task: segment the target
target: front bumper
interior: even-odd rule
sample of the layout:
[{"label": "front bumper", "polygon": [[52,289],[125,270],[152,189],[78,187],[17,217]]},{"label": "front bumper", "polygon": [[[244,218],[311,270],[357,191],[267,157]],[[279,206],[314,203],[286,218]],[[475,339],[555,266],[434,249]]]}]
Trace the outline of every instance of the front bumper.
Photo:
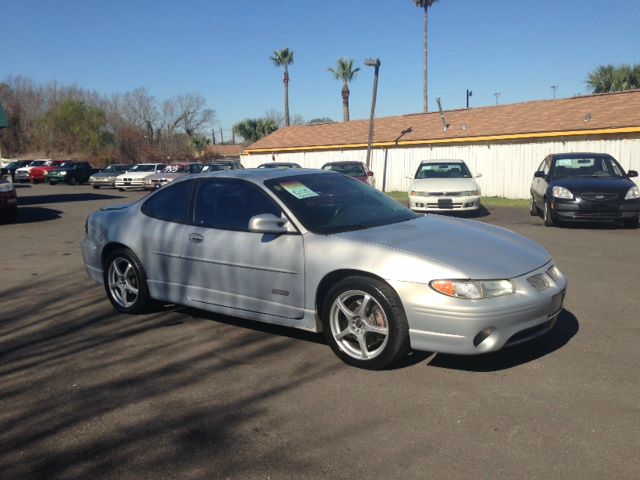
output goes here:
[{"label": "front bumper", "polygon": [[143,179],[133,179],[125,181],[117,178],[114,184],[115,188],[128,190],[129,189],[143,189],[145,188]]},{"label": "front bumper", "polygon": [[409,208],[414,211],[419,212],[432,212],[455,211],[474,211],[479,209],[481,196],[425,196],[409,195]]},{"label": "front bumper", "polygon": [[90,185],[94,186],[98,186],[102,187],[103,186],[114,187],[115,178],[113,177],[91,177],[89,180]]},{"label": "front bumper", "polygon": [[17,171],[16,172],[14,176],[16,182],[29,182],[30,180],[29,172]]},{"label": "front bumper", "polygon": [[163,179],[145,179],[144,184],[144,188],[147,190],[153,190],[161,187],[167,184],[171,180]]},{"label": "front bumper", "polygon": [[633,200],[605,202],[591,202],[581,199],[568,201],[555,199],[551,203],[551,210],[558,220],[562,221],[591,222],[624,220],[638,218],[640,214],[640,200]]},{"label": "front bumper", "polygon": [[[411,345],[414,350],[470,355],[500,350],[504,347],[530,340],[551,330],[562,308],[567,285],[565,277],[561,274],[554,279],[547,272],[554,263],[551,262],[542,267],[512,280],[516,289],[514,294],[489,299],[471,300],[448,297],[433,290],[428,285],[404,282],[390,282],[401,298],[408,319]],[[548,286],[539,292],[528,280],[528,278],[541,276]]]},{"label": "front bumper", "polygon": [[47,174],[46,179],[47,182],[52,183],[57,183],[64,182],[66,179],[66,175],[62,176],[56,173],[57,174]]}]

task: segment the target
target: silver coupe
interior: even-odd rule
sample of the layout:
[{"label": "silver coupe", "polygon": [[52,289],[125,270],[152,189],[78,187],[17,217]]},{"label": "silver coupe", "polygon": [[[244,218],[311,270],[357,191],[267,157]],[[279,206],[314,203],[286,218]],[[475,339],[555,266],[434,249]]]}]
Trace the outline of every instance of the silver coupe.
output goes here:
[{"label": "silver coupe", "polygon": [[330,171],[290,169],[254,169],[223,171],[180,179],[132,204],[105,208],[88,216],[82,251],[88,275],[104,286],[111,304],[121,313],[145,312],[155,301],[178,304],[220,313],[323,333],[330,346],[342,361],[361,368],[378,369],[391,365],[411,350],[479,355],[540,336],[552,328],[562,308],[567,280],[545,249],[533,241],[502,228],[468,220],[429,215],[420,216],[380,192],[348,176]]}]

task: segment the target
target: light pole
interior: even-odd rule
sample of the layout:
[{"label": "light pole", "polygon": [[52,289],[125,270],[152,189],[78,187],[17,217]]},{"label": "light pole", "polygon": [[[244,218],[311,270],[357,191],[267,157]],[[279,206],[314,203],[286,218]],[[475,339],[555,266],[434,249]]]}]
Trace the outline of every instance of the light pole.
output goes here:
[{"label": "light pole", "polygon": [[469,109],[469,99],[472,95],[472,91],[468,89],[466,91],[466,108]]},{"label": "light pole", "polygon": [[366,165],[368,169],[370,168],[371,156],[371,151],[373,138],[374,128],[374,120],[377,91],[378,80],[379,74],[379,70],[381,63],[378,58],[367,58],[364,62],[365,65],[375,67],[374,75],[373,92],[369,125],[368,142],[366,160]]},{"label": "light pole", "polygon": [[496,105],[498,105],[499,99],[499,97],[503,94],[500,92],[495,92],[494,95],[496,98]]},{"label": "light pole", "polygon": [[555,101],[556,97],[556,92],[559,87],[558,85],[553,85],[550,87],[553,91],[553,98]]}]

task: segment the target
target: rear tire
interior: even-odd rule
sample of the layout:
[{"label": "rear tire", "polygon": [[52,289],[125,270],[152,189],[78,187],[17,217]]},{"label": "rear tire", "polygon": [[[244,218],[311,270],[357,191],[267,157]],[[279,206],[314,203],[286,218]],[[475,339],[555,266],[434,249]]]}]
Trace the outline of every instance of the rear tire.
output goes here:
[{"label": "rear tire", "polygon": [[98,189],[101,188],[97,185],[92,185],[93,189]]},{"label": "rear tire", "polygon": [[539,217],[540,216],[540,212],[538,208],[535,203],[533,195],[531,195],[530,202],[530,210],[529,212],[531,216]]},{"label": "rear tire", "polygon": [[141,263],[137,257],[131,250],[124,248],[116,250],[109,255],[105,261],[103,279],[106,292],[109,299],[114,308],[121,313],[134,314],[144,313],[151,308],[152,302],[148,289],[146,273]]},{"label": "rear tire", "polygon": [[79,182],[77,182],[77,178],[73,176],[72,176],[67,179],[69,185],[75,185]]},{"label": "rear tire", "polygon": [[360,368],[376,370],[388,367],[407,354],[410,349],[408,323],[400,300],[394,290],[387,284],[377,279],[361,276],[352,276],[337,282],[327,295],[323,303],[321,313],[325,338],[336,355],[347,364]]}]

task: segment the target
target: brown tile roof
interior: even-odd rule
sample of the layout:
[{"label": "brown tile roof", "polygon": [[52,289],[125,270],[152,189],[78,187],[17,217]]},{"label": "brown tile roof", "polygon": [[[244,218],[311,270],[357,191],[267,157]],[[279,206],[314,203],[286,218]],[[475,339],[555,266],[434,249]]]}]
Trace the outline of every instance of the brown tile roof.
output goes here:
[{"label": "brown tile roof", "polygon": [[210,145],[206,147],[205,153],[210,155],[231,156],[239,156],[243,151],[242,145],[234,144],[221,144],[217,145]]},{"label": "brown tile roof", "polygon": [[[445,118],[450,127],[444,132],[439,112],[379,118],[375,121],[375,144],[384,143],[406,145],[428,143],[462,142],[518,138],[584,134],[607,133],[598,130],[622,129],[630,127],[632,131],[640,132],[640,90],[624,92],[586,96],[555,100],[549,100],[467,109],[445,111]],[[246,148],[245,153],[334,147],[339,148],[360,148],[367,143],[369,120],[359,120],[350,122],[297,126],[280,129]]]}]

